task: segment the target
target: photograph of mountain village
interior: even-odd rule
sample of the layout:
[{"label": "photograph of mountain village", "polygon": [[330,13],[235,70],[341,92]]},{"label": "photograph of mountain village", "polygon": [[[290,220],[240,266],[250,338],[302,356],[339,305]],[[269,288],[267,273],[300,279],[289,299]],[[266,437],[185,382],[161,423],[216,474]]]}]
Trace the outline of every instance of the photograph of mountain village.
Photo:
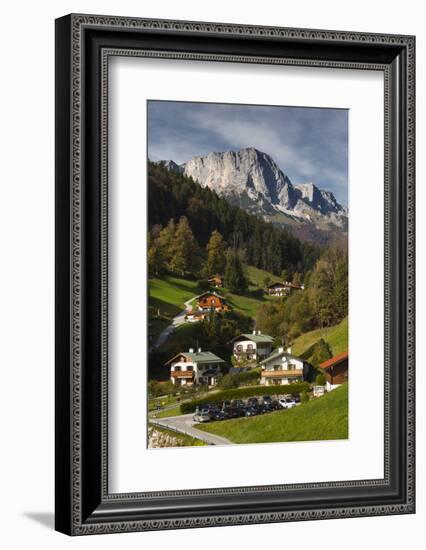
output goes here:
[{"label": "photograph of mountain village", "polygon": [[336,109],[159,101],[149,100],[148,105],[148,296],[147,447],[154,448],[331,440],[348,439],[348,218],[348,110]]}]

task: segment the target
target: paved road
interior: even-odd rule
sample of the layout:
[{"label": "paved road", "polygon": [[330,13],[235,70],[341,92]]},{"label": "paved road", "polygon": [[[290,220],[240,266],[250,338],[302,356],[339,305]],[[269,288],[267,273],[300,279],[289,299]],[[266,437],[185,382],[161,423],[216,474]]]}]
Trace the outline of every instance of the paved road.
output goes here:
[{"label": "paved road", "polygon": [[185,316],[191,309],[190,302],[195,298],[191,298],[186,302],[184,304],[186,308],[173,318],[172,323],[163,330],[158,337],[154,344],[150,347],[150,351],[159,347],[166,342],[166,341],[176,328],[185,322]]},{"label": "paved road", "polygon": [[229,440],[220,436],[199,430],[194,428],[193,413],[184,415],[172,417],[168,417],[156,420],[150,418],[149,420],[151,424],[157,424],[166,427],[171,427],[181,432],[202,440],[212,445],[228,445],[233,443]]}]

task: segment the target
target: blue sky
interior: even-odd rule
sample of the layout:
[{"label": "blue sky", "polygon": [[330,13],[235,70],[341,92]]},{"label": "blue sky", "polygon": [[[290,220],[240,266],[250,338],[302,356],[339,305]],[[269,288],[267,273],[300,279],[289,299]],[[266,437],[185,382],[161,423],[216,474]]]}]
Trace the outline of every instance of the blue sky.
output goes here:
[{"label": "blue sky", "polygon": [[340,203],[347,207],[348,195],[348,111],[339,109],[222,104],[158,101],[149,100],[148,105],[148,155],[151,160],[173,160],[180,164],[196,156],[203,156],[213,151],[238,150],[245,147],[254,147],[270,155],[294,183],[312,182],[320,188],[332,191]]}]

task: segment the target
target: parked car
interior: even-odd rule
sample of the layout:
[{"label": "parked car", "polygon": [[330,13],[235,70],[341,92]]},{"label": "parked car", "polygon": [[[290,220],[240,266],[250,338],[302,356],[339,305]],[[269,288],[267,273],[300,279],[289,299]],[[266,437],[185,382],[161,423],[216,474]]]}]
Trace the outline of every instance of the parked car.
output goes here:
[{"label": "parked car", "polygon": [[207,403],[203,403],[199,405],[198,406],[198,410],[201,411],[207,411],[213,407],[213,403],[209,403],[211,402]]},{"label": "parked car", "polygon": [[209,411],[210,419],[213,421],[219,421],[223,420],[227,418],[225,412],[221,410],[217,409],[213,409]]},{"label": "parked car", "polygon": [[271,396],[270,395],[266,395],[262,397],[262,400],[263,404],[266,404],[270,405],[272,402],[273,401]]},{"label": "parked car", "polygon": [[245,407],[245,405],[244,401],[240,399],[235,399],[237,400],[232,401],[232,407],[237,407],[237,408],[241,407]]},{"label": "parked car", "polygon": [[231,401],[227,400],[224,400],[222,403],[220,408],[223,410],[226,408],[231,406]]},{"label": "parked car", "polygon": [[296,403],[292,398],[286,397],[279,399],[278,402],[281,407],[282,408],[286,409],[290,409],[296,406]]},{"label": "parked car", "polygon": [[296,395],[292,395],[293,400],[297,403],[300,403],[301,401],[301,399],[300,394],[294,394]]},{"label": "parked car", "polygon": [[257,406],[259,403],[258,399],[255,397],[250,397],[249,399],[248,397],[247,404],[250,406]]},{"label": "parked car", "polygon": [[204,411],[204,410],[197,413],[193,416],[193,420],[196,422],[200,423],[209,422],[211,419],[210,414],[208,411]]},{"label": "parked car", "polygon": [[256,416],[258,413],[258,412],[257,408],[249,406],[245,408],[245,416],[248,417]]},{"label": "parked car", "polygon": [[230,408],[231,412],[231,418],[237,418],[245,415],[245,407],[232,407]]},{"label": "parked car", "polygon": [[280,405],[278,401],[279,400],[273,400],[270,405],[271,410],[274,411],[280,409]]}]

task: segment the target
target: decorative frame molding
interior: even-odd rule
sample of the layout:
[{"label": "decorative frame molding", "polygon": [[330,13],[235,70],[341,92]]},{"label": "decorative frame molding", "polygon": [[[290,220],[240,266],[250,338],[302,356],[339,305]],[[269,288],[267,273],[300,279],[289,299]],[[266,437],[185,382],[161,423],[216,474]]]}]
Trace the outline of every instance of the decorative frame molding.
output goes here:
[{"label": "decorative frame molding", "polygon": [[[415,41],[414,37],[315,30],[84,15],[70,15],[56,21],[56,308],[56,529],[71,535],[288,521],[414,513],[414,301]],[[116,55],[181,59],[362,69],[383,71],[385,80],[385,420],[385,474],[383,480],[372,480],[148,493],[108,494],[107,442],[108,368],[107,338],[108,304],[108,215],[107,127],[108,123],[108,58]],[[188,499],[188,509],[173,509],[173,498]]]}]

